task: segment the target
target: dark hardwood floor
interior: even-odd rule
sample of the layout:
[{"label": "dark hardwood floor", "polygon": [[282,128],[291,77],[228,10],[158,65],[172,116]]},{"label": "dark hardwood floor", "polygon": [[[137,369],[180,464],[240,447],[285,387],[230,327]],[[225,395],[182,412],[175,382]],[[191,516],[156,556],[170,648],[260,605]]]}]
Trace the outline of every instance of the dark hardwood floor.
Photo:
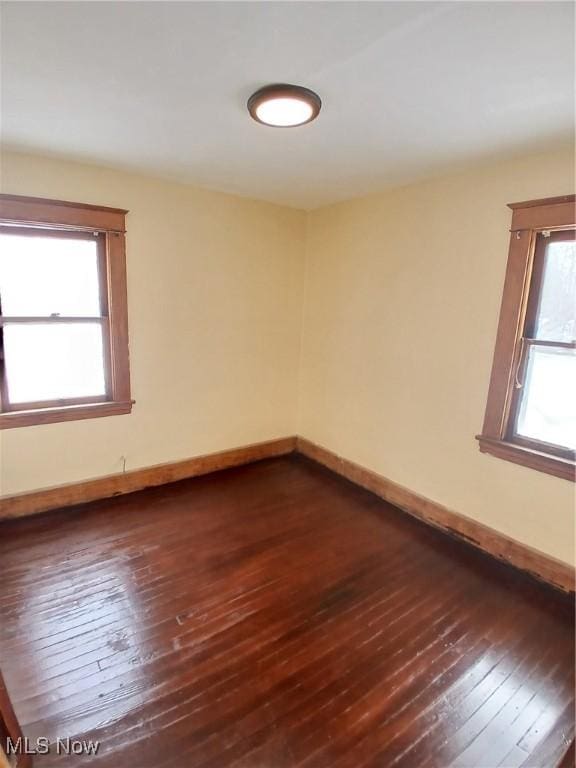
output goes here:
[{"label": "dark hardwood floor", "polygon": [[458,766],[551,768],[559,762],[574,733],[574,616],[570,599],[424,525],[305,459],[289,456],[77,508],[0,524],[0,665],[26,736],[100,740],[97,757],[36,756],[36,767],[94,765],[99,768],[368,768],[439,768]]}]

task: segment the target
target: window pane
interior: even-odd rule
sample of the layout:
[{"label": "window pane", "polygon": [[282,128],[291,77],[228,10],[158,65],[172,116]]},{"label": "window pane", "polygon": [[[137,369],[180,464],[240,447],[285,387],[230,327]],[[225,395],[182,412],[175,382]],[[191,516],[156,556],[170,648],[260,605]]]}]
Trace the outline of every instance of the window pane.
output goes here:
[{"label": "window pane", "polygon": [[6,316],[44,316],[54,314],[73,316],[100,316],[100,310],[97,249],[97,240],[93,240],[20,235],[0,233],[0,297],[2,304],[2,314]]},{"label": "window pane", "polygon": [[535,335],[538,339],[570,342],[576,340],[576,242],[572,240],[563,242],[558,241],[549,243],[546,248],[543,281],[537,318]]},{"label": "window pane", "polygon": [[99,396],[105,394],[102,331],[100,323],[53,324],[9,324],[4,327],[4,338],[5,360],[9,399],[11,403],[20,403],[78,397]]},{"label": "window pane", "polygon": [[529,351],[521,405],[518,418],[517,433],[522,436],[569,448],[576,450],[576,354],[570,349],[531,346]]}]

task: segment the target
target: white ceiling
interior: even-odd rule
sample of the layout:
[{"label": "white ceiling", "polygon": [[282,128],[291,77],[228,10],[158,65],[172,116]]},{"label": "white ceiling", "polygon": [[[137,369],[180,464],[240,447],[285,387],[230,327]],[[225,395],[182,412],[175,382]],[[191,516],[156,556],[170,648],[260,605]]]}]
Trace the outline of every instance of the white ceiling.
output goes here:
[{"label": "white ceiling", "polygon": [[[229,192],[306,208],[368,193],[504,153],[540,150],[571,139],[574,109],[574,5],[568,2],[7,2],[2,4],[2,128],[4,145],[147,172]],[[252,90],[276,81],[298,83],[316,90],[325,102],[317,122],[294,129],[271,129],[251,121],[244,105]]]}]

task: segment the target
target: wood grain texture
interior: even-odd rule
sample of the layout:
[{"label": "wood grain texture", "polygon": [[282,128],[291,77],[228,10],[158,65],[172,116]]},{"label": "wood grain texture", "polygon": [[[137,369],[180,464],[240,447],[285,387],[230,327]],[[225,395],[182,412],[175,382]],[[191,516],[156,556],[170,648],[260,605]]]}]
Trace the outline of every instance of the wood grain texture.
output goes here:
[{"label": "wood grain texture", "polygon": [[575,204],[576,196],[572,195],[567,195],[558,197],[507,204],[513,210],[511,231],[549,229],[574,227],[576,220],[576,208]]},{"label": "wood grain texture", "polygon": [[7,429],[69,421],[83,420],[87,419],[130,414],[134,400],[129,401],[101,402],[79,405],[70,405],[62,407],[46,408],[40,410],[20,411],[0,413],[0,429]]},{"label": "wood grain texture", "polygon": [[573,740],[569,748],[560,763],[559,768],[575,768],[576,764],[576,752],[575,741]]},{"label": "wood grain texture", "polygon": [[7,754],[9,752],[8,745],[9,738],[12,743],[16,743],[23,735],[12,706],[1,671],[0,671],[0,768],[30,768],[31,764],[31,759],[29,755],[23,754],[16,760],[14,756],[10,757],[11,763],[8,759]]},{"label": "wood grain texture", "polygon": [[511,233],[508,259],[497,333],[482,436],[495,440],[502,440],[507,430],[507,422],[514,383],[514,376],[519,355],[518,341],[521,336],[528,297],[528,290],[536,238],[532,231]]},{"label": "wood grain texture", "polygon": [[0,194],[0,220],[6,223],[54,226],[78,230],[96,230],[116,232],[125,232],[125,217],[128,211],[124,209],[81,203],[23,196],[4,194]]},{"label": "wood grain texture", "polygon": [[276,456],[280,456],[296,451],[320,463],[411,514],[452,535],[456,535],[493,556],[530,573],[565,591],[574,591],[576,578],[573,568],[566,564],[421,496],[380,475],[335,454],[301,437],[288,437],[171,463],[163,464],[68,485],[0,498],[0,520],[26,516],[59,508],[72,506],[132,492]]},{"label": "wood grain texture", "polygon": [[377,768],[520,767],[554,768],[573,739],[574,694],[573,604],[566,596],[398,511],[390,505],[303,457],[291,455],[88,505],[79,514],[66,510],[0,524],[1,665],[26,737],[100,739],[99,756],[87,758],[50,755],[36,758],[36,768],[119,768]]},{"label": "wood grain texture", "polygon": [[296,437],[287,437],[195,457],[181,461],[162,464],[76,483],[59,486],[22,494],[0,497],[0,520],[34,514],[58,508],[66,507],[141,490],[148,487],[160,485],[264,459],[289,453],[295,449]]},{"label": "wood grain texture", "polygon": [[555,456],[514,443],[499,439],[493,439],[479,434],[477,438],[481,452],[489,454],[501,459],[525,466],[540,471],[574,482],[576,481],[576,469],[573,461],[561,457]]},{"label": "wood grain texture", "polygon": [[576,195],[571,194],[547,198],[542,198],[510,203],[509,202],[508,207],[513,210],[523,208],[528,208],[539,207],[543,205],[554,205],[567,203],[576,204]]},{"label": "wood grain texture", "polygon": [[304,455],[318,462],[407,512],[448,533],[459,537],[496,558],[503,560],[565,591],[574,592],[575,586],[575,570],[569,565],[510,538],[501,533],[478,522],[452,511],[433,501],[421,496],[373,471],[369,470],[303,438],[297,438],[297,450]]}]

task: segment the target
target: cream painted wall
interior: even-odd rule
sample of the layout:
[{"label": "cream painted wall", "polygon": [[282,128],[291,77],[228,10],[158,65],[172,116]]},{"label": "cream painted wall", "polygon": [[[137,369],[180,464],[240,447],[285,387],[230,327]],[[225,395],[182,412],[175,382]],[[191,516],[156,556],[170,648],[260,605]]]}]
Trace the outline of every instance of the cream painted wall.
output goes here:
[{"label": "cream painted wall", "polygon": [[129,470],[253,442],[298,433],[417,492],[567,562],[574,562],[574,484],[480,454],[474,438],[482,424],[508,246],[509,201],[567,193],[574,189],[573,156],[565,151],[488,167],[305,213],[272,205],[96,167],[7,153],[2,157],[2,191],[128,207],[128,269],[131,369],[135,408],[131,415],[0,432],[1,494],[9,494],[119,472],[123,455]]},{"label": "cream painted wall", "polygon": [[302,299],[305,214],[286,208],[100,168],[15,154],[2,155],[1,184],[2,192],[55,198],[128,208],[127,264],[132,392],[136,402],[131,415],[8,430],[0,432],[1,494],[8,494],[76,481],[121,471],[121,456],[125,456],[128,470],[296,433],[296,382],[301,328],[293,319],[300,316]]},{"label": "cream painted wall", "polygon": [[300,434],[427,497],[565,561],[574,563],[574,484],[479,453],[475,437],[482,425],[507,256],[510,213],[505,203],[574,192],[574,157],[566,151],[485,168],[317,210],[309,215],[307,237],[307,268],[300,391]]}]

